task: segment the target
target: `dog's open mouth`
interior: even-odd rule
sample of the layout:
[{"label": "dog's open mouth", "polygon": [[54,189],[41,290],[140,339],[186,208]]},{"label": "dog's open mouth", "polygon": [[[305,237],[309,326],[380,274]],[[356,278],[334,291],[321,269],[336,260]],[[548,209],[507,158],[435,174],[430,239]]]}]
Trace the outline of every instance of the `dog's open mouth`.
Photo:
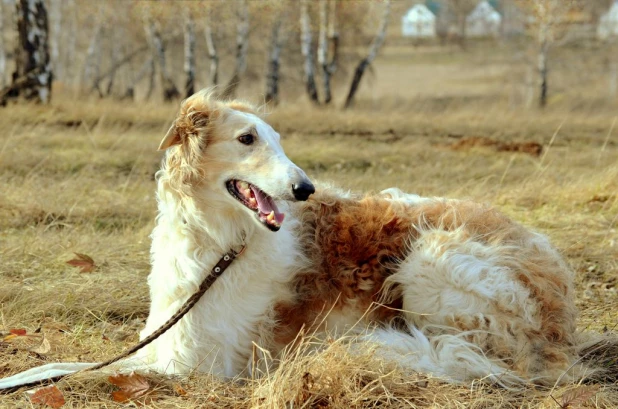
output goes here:
[{"label": "dog's open mouth", "polygon": [[284,214],[280,213],[273,199],[257,187],[247,182],[236,180],[231,180],[226,183],[228,191],[245,206],[256,213],[259,220],[268,228],[273,231],[278,231],[284,219]]}]

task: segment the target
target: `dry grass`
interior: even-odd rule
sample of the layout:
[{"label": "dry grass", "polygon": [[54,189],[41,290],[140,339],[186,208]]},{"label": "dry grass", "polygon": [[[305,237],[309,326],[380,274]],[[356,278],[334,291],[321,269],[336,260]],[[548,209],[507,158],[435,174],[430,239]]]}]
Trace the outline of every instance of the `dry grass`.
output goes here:
[{"label": "dry grass", "polygon": [[[155,149],[177,107],[97,101],[74,102],[60,96],[51,107],[13,106],[2,110],[0,144],[0,332],[23,327],[33,334],[39,327],[52,346],[50,352],[33,353],[27,341],[0,344],[0,377],[51,361],[101,361],[133,344],[149,310],[147,287],[149,236],[155,214],[153,175],[162,156]],[[431,106],[424,97],[401,104],[387,98],[376,100],[365,96],[353,112],[321,110],[294,103],[276,110],[268,118],[281,132],[288,155],[315,179],[330,180],[353,190],[378,190],[393,186],[423,195],[465,197],[492,203],[517,220],[548,234],[577,270],[577,299],[581,310],[580,329],[615,332],[618,318],[618,126],[610,133],[615,117],[608,111],[579,113],[559,108],[543,113],[514,111],[502,104],[448,104],[448,116],[441,105]],[[560,407],[561,397],[576,385],[547,390],[530,387],[517,393],[482,384],[455,386],[418,374],[404,374],[373,357],[370,351],[350,355],[346,341],[336,340],[316,346],[307,341],[311,354],[290,354],[276,370],[260,378],[224,383],[199,374],[181,378],[148,377],[157,390],[157,399],[149,405],[164,408],[217,407],[478,407]],[[58,383],[68,401],[67,407],[117,407],[110,395],[113,388],[104,374],[83,374]],[[501,152],[481,143],[462,148],[461,138],[486,138],[504,143],[531,142],[542,143],[544,150],[539,157],[517,152]],[[616,407],[618,388],[605,384],[580,407]],[[91,255],[98,266],[94,272],[84,274],[66,264],[75,252]],[[0,408],[28,407],[32,405],[23,393],[0,397]]]}]

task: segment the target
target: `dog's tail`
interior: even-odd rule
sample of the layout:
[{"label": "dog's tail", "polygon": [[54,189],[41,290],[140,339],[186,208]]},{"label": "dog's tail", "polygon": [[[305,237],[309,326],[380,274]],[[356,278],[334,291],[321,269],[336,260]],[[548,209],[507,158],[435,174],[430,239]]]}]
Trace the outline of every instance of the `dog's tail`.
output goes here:
[{"label": "dog's tail", "polygon": [[[0,393],[13,391],[20,387],[34,386],[57,381],[64,377],[80,371],[86,370],[102,365],[99,363],[52,363],[30,369],[6,378],[0,379]],[[114,373],[118,372],[123,373],[134,371],[148,371],[153,369],[152,365],[148,364],[140,355],[129,357],[102,368],[101,371]],[[98,371],[100,368],[94,368]]]},{"label": "dog's tail", "polygon": [[0,391],[13,389],[18,387],[34,385],[50,380],[54,380],[73,373],[96,366],[99,363],[53,363],[33,368],[6,378],[0,379]]},{"label": "dog's tail", "polygon": [[507,365],[495,359],[491,359],[484,354],[480,347],[466,340],[467,332],[426,336],[424,332],[411,325],[406,332],[397,329],[387,328],[377,329],[362,338],[377,345],[376,353],[382,358],[395,363],[403,370],[429,374],[453,383],[468,383],[473,380],[483,380],[510,389],[518,389],[527,384],[533,383],[550,385],[576,381],[592,382],[605,384],[618,382],[618,337],[587,333],[578,334],[572,364],[562,370],[549,373],[540,373],[538,377],[524,377],[510,369]]},{"label": "dog's tail", "polygon": [[614,335],[601,335],[597,333],[587,332],[578,335],[578,340],[577,353],[581,360],[591,371],[586,378],[587,381],[596,382],[607,384],[618,384],[618,337]]}]

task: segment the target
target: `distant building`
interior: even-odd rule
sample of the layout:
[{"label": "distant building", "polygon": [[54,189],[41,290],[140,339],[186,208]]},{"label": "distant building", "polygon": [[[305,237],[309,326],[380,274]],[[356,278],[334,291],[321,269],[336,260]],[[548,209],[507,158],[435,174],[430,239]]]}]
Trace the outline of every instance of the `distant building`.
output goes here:
[{"label": "distant building", "polygon": [[597,31],[597,36],[601,39],[606,39],[612,36],[618,36],[618,1],[615,1],[611,7],[608,12],[601,16],[598,24]]},{"label": "distant building", "polygon": [[431,38],[436,36],[436,16],[432,13],[428,7],[423,4],[417,4],[407,11],[402,18],[402,34],[404,37],[425,38]]},{"label": "distant building", "polygon": [[497,37],[500,33],[502,20],[502,16],[492,7],[488,1],[481,1],[470,14],[466,17],[466,37]]}]

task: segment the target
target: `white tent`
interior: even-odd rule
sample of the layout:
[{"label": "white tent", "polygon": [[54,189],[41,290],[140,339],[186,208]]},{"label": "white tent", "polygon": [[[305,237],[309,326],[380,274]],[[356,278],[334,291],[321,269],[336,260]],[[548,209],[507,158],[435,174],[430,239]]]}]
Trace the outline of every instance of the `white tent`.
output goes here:
[{"label": "white tent", "polygon": [[611,7],[608,12],[601,16],[597,29],[597,34],[600,39],[606,39],[611,36],[618,36],[618,1],[616,1]]},{"label": "white tent", "polygon": [[492,36],[494,37],[499,36],[502,19],[501,15],[486,1],[481,1],[475,8],[466,18],[466,35],[469,37],[488,37]]},{"label": "white tent", "polygon": [[407,11],[402,18],[402,35],[406,37],[414,37],[418,38],[423,37],[427,38],[430,37],[435,37],[436,33],[436,16],[423,4],[417,4]]}]

